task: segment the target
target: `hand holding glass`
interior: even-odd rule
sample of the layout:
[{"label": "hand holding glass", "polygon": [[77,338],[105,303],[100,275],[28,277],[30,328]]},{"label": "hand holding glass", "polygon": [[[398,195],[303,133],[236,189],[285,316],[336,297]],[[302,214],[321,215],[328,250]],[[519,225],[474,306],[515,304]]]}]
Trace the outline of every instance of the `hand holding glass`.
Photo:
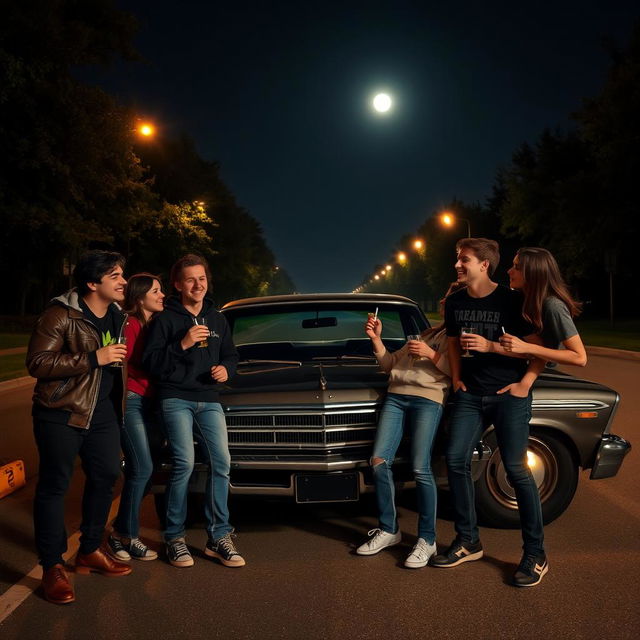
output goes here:
[{"label": "hand holding glass", "polygon": [[[208,326],[207,325],[207,318],[203,316],[201,317],[194,317],[193,319],[194,325]],[[205,339],[199,342],[198,344],[198,348],[204,348],[208,347],[208,342],[206,338]]]},{"label": "hand holding glass", "polygon": [[[474,327],[462,327],[461,330],[461,338],[468,334],[474,334],[476,331]],[[465,348],[465,352],[460,356],[464,358],[468,358],[475,357],[470,353],[468,348]]]},{"label": "hand holding glass", "polygon": [[[126,345],[127,340],[125,336],[119,336],[113,340],[112,344],[119,344]],[[121,361],[114,361],[108,366],[122,368],[123,366],[123,362]]]},{"label": "hand holding glass", "polygon": [[[410,342],[412,341],[423,342],[421,335],[417,334],[410,334],[412,335],[407,335],[407,341]],[[414,362],[427,360],[428,358],[424,356],[410,354]]]}]

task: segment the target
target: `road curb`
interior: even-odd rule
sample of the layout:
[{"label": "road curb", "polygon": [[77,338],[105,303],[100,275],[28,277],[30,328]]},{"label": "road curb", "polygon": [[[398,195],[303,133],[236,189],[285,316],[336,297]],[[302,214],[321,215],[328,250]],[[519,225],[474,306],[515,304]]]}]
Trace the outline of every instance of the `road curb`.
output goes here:
[{"label": "road curb", "polygon": [[640,361],[640,352],[596,346],[586,346],[587,355],[614,357],[629,360]]},{"label": "road curb", "polygon": [[36,380],[30,376],[21,377],[13,379],[0,382],[0,392],[13,390],[14,389],[22,388],[22,387],[35,384]]}]

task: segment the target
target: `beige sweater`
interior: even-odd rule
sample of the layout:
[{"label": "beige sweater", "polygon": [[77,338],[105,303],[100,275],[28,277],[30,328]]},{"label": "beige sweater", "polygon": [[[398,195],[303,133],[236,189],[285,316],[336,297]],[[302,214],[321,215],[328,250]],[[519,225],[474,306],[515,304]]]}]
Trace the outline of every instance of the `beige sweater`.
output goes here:
[{"label": "beige sweater", "polygon": [[443,405],[450,385],[450,370],[448,358],[447,340],[446,331],[442,330],[425,338],[426,343],[440,355],[434,363],[431,359],[415,360],[409,355],[407,345],[390,354],[386,349],[380,353],[375,353],[381,368],[390,375],[388,392],[423,397]]}]

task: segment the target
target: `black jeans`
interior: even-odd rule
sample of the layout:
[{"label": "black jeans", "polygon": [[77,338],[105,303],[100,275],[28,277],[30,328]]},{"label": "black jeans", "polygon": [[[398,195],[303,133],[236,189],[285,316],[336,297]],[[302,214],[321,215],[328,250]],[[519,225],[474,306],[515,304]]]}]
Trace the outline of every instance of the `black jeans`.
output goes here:
[{"label": "black jeans", "polygon": [[544,553],[544,537],[541,504],[537,486],[527,463],[527,451],[532,397],[519,398],[509,394],[480,396],[460,390],[454,395],[454,406],[449,425],[449,437],[446,456],[453,508],[455,512],[455,529],[462,542],[476,543],[479,539],[474,496],[474,486],[471,474],[471,462],[474,447],[482,435],[483,426],[489,422],[493,422],[498,445],[508,479],[515,491],[520,516],[524,551],[536,555]]},{"label": "black jeans", "polygon": [[80,456],[86,478],[82,502],[82,514],[80,546],[80,553],[91,553],[100,546],[111,504],[114,485],[119,475],[120,449],[119,425],[115,422],[91,426],[87,430],[35,419],[34,424],[34,434],[40,457],[39,474],[34,503],[35,540],[40,562],[44,569],[63,562],[62,556],[67,551],[67,535],[64,522],[64,501],[74,469],[76,457]]}]

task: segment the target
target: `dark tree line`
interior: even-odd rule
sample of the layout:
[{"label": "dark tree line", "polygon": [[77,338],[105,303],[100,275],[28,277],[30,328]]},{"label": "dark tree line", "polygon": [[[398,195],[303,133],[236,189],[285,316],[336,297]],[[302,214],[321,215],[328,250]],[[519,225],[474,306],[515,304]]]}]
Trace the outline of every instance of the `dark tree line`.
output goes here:
[{"label": "dark tree line", "polygon": [[201,159],[190,139],[155,140],[144,147],[135,136],[136,114],[100,89],[78,80],[73,71],[88,65],[106,65],[119,58],[131,61],[137,57],[131,43],[137,26],[134,17],[116,8],[111,0],[27,0],[23,3],[1,3],[0,40],[0,271],[5,285],[0,314],[21,314],[39,312],[49,298],[70,284],[69,273],[79,254],[89,248],[112,248],[126,254],[129,273],[143,269],[166,275],[173,260],[187,251],[203,253],[211,261],[214,293],[218,304],[235,297],[291,292],[293,285],[284,270],[278,270],[259,223],[235,201],[234,196],[221,180],[217,164]]},{"label": "dark tree line", "polygon": [[[498,278],[502,278],[518,246],[543,246],[554,253],[565,276],[579,297],[586,302],[585,312],[590,315],[607,315],[612,294],[617,315],[632,316],[640,311],[635,256],[639,227],[640,133],[640,22],[634,28],[629,45],[621,50],[608,44],[611,66],[602,90],[594,97],[585,100],[572,116],[574,126],[570,131],[544,130],[533,144],[523,143],[513,154],[510,162],[496,173],[491,195],[485,203],[466,204],[459,201],[451,202],[449,210],[470,221],[473,235],[493,237],[500,242],[503,256]],[[466,234],[466,226],[460,221],[454,230],[443,229],[435,213],[416,232],[428,242],[426,252],[420,256],[411,251],[408,238],[398,242],[398,249],[407,251],[408,260],[405,267],[394,269],[392,274],[370,283],[368,277],[362,282],[369,291],[404,291],[432,307],[454,274],[452,266],[456,239]],[[422,290],[414,285],[415,275],[422,269]]]}]

